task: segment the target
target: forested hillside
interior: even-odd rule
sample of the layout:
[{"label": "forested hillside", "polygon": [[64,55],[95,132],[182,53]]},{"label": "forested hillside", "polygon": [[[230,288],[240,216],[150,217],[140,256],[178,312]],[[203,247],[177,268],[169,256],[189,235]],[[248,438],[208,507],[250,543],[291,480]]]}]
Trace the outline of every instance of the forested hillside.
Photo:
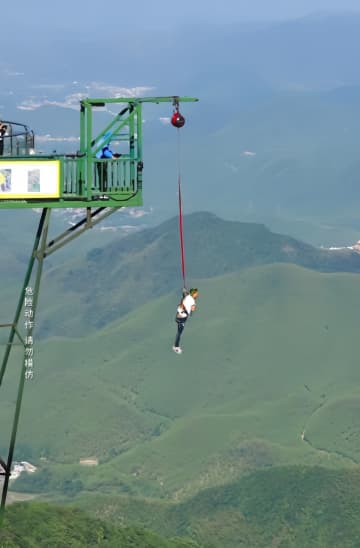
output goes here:
[{"label": "forested hillside", "polygon": [[201,546],[194,542],[183,539],[166,540],[157,535],[139,528],[126,527],[120,528],[90,516],[74,508],[70,509],[44,504],[35,503],[19,504],[8,507],[5,518],[0,530],[0,544],[1,548],[68,548],[102,547],[117,548],[206,548],[205,544]]}]

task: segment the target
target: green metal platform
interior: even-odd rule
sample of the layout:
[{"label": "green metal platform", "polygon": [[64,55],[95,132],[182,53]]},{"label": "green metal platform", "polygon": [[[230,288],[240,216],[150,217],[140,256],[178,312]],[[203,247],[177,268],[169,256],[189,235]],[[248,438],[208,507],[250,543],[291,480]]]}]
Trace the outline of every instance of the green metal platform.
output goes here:
[{"label": "green metal platform", "polygon": [[[74,154],[58,155],[33,155],[0,157],[0,208],[38,208],[125,207],[142,205],[143,158],[142,153],[142,103],[161,103],[165,102],[176,103],[197,101],[194,97],[164,97],[95,99],[85,99],[80,102],[80,150]],[[94,110],[109,104],[120,104],[123,108],[99,134],[93,135],[93,116]],[[121,142],[124,151],[118,159],[101,159],[96,156],[104,146],[113,142]]]}]

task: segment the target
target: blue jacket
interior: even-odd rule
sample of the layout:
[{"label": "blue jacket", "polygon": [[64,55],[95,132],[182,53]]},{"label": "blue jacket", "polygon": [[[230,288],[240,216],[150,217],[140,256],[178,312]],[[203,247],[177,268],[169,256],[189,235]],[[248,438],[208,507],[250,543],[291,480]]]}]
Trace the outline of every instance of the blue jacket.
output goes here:
[{"label": "blue jacket", "polygon": [[107,145],[101,149],[96,155],[97,158],[106,158],[108,159],[113,157],[113,152],[110,150],[109,145]]}]

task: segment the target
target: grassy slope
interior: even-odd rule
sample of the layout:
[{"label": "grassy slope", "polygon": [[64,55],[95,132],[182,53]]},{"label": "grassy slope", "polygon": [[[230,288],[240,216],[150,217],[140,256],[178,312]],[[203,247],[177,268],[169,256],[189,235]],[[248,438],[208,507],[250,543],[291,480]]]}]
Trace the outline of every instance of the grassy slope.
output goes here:
[{"label": "grassy slope", "polygon": [[[276,265],[245,270],[241,273],[218,278],[202,283],[198,314],[191,319],[184,335],[184,355],[176,356],[171,351],[174,328],[173,317],[174,301],[171,295],[144,306],[120,322],[90,338],[79,340],[54,340],[38,346],[35,381],[27,384],[19,438],[20,443],[31,445],[36,456],[43,452],[53,461],[75,463],[82,457],[96,455],[104,461],[97,469],[75,471],[86,489],[124,490],[178,499],[211,485],[222,483],[254,468],[283,463],[316,463],[336,466],[358,460],[356,436],[350,437],[341,456],[333,451],[335,429],[324,412],[335,404],[344,426],[357,432],[355,417],[350,418],[348,401],[356,401],[360,373],[353,344],[357,336],[357,318],[360,296],[357,276],[346,274],[320,274],[289,265]],[[7,406],[3,401],[4,410],[0,418],[1,429],[6,432]],[[9,371],[7,381],[10,388],[13,371]]]},{"label": "grassy slope", "polygon": [[[148,301],[173,291],[175,281],[179,279],[178,229],[177,219],[172,219],[156,227],[117,240],[106,246],[92,249],[86,255],[61,264],[57,263],[47,270],[40,298],[42,312],[38,319],[38,333],[48,336],[61,335],[66,336],[83,335],[102,328]],[[207,213],[197,213],[187,217],[186,224],[187,263],[189,267],[188,275],[192,282],[198,279],[207,278],[238,271],[243,268],[274,263],[293,263],[321,271],[337,271],[360,272],[360,255],[349,251],[333,252],[321,250],[283,235],[271,233],[264,225],[226,221]]]},{"label": "grassy slope", "polygon": [[[101,235],[95,231],[83,237],[81,247],[72,247],[46,259],[37,317],[37,336],[82,336],[102,328],[148,301],[173,291],[175,281],[179,279],[178,227],[176,219],[171,219],[158,226],[124,238]],[[198,213],[186,217],[187,263],[189,267],[189,277],[193,283],[198,279],[212,277],[236,271],[243,268],[276,262],[297,264],[321,271],[337,271],[360,272],[360,256],[349,251],[335,252],[318,249],[289,237],[270,232],[264,225],[226,221],[207,213]],[[30,247],[28,236],[30,225],[34,230],[36,217],[27,218],[26,231],[27,253],[21,257],[13,255],[7,241],[3,251],[4,260],[0,269],[3,280],[3,297],[0,315],[0,322],[7,322],[12,318],[14,305],[28,258]],[[19,229],[15,223],[13,240]],[[15,250],[19,246],[12,240]],[[5,336],[0,332],[0,342]]]}]

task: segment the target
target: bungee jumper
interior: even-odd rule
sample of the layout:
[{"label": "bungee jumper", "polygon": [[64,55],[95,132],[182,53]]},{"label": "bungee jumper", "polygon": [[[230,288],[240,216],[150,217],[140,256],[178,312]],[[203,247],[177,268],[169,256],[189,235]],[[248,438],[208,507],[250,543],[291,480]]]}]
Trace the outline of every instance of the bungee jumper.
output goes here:
[{"label": "bungee jumper", "polygon": [[173,348],[174,352],[178,354],[182,354],[182,350],[180,346],[180,339],[185,326],[187,320],[196,309],[196,300],[199,293],[197,288],[191,288],[188,293],[184,288],[183,293],[183,298],[178,306],[175,320],[177,324],[177,332]]},{"label": "bungee jumper", "polygon": [[192,288],[187,292],[186,285],[185,254],[185,250],[183,232],[182,196],[181,191],[180,149],[180,134],[179,129],[183,127],[185,123],[185,119],[179,110],[179,102],[175,97],[173,103],[174,110],[171,119],[171,124],[178,129],[178,194],[179,216],[180,256],[181,254],[181,267],[183,283],[182,295],[182,299],[177,308],[175,320],[177,324],[177,331],[173,349],[174,353],[181,354],[182,350],[180,346],[180,339],[187,320],[196,309],[196,300],[199,293],[197,288]]}]

